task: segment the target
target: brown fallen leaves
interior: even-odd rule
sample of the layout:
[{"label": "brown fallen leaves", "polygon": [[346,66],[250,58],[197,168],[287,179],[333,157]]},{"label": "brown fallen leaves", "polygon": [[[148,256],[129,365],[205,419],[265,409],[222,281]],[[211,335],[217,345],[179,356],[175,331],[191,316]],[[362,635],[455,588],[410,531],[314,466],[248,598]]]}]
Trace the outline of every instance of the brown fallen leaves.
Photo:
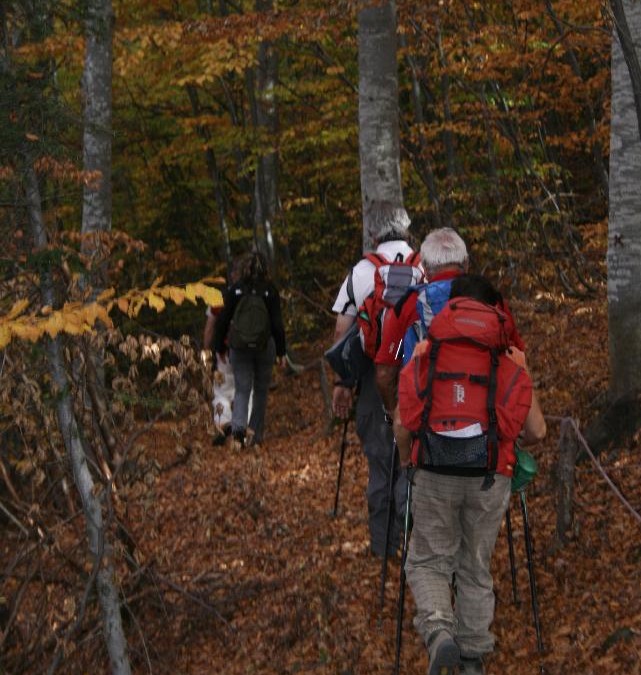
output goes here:
[{"label": "brown fallen leaves", "polygon": [[[277,388],[270,393],[267,436],[261,449],[235,453],[224,446],[213,447],[204,429],[195,428],[181,444],[196,447],[183,464],[173,462],[175,441],[167,428],[160,426],[143,440],[162,468],[146,494],[127,503],[127,518],[147,574],[128,602],[127,627],[135,673],[179,673],[183,675],[312,673],[334,675],[391,673],[394,664],[399,562],[390,560],[383,611],[379,607],[380,562],[369,556],[365,492],[367,469],[353,428],[350,424],[338,515],[332,518],[341,427],[326,435],[327,418],[317,369],[311,368],[298,375],[276,374]],[[537,653],[521,514],[515,497],[512,510],[519,605],[513,601],[506,531],[500,533],[493,565],[497,600],[495,620],[496,650],[487,665],[489,675],[537,675],[542,665],[548,675],[632,674],[641,672],[641,527],[627,512],[588,461],[577,466],[574,536],[565,548],[552,550],[556,520],[553,475],[559,424],[552,419],[546,441],[534,450],[541,471],[527,493],[544,652]],[[603,393],[607,377],[605,303],[563,302],[551,307],[514,302],[513,309],[528,346],[530,367],[535,374],[545,412],[555,418],[572,415],[584,424],[597,413],[592,403]],[[637,446],[620,449],[619,457],[603,455],[602,462],[631,503],[641,508],[641,472]],[[413,600],[407,590],[400,671],[409,675],[426,672],[427,654],[412,626]],[[97,637],[92,651],[71,655],[64,672],[79,673],[107,662]],[[321,343],[306,355],[309,359],[322,353]]]}]

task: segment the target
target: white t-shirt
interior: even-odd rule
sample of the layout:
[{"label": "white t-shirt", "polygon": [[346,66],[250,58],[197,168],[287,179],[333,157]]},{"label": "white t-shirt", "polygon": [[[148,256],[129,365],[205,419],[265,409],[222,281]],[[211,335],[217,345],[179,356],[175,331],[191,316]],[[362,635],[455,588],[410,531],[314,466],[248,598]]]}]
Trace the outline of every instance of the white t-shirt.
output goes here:
[{"label": "white t-shirt", "polygon": [[[351,303],[347,289],[349,274],[345,279],[340,289],[332,309],[333,312],[355,317],[358,309],[364,300],[374,289],[374,279],[375,265],[368,260],[362,259],[353,267],[352,274],[353,291],[355,303]],[[376,249],[376,253],[381,255],[392,262],[400,252],[405,260],[413,251],[409,245],[403,240],[382,242]]]}]

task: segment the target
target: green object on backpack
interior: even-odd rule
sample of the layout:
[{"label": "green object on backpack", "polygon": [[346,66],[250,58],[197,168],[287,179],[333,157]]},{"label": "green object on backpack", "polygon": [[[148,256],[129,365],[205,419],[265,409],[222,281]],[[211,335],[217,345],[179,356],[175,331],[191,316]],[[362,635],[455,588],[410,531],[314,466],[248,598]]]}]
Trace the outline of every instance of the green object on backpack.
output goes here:
[{"label": "green object on backpack", "polygon": [[517,447],[516,450],[516,463],[513,474],[511,484],[511,488],[512,492],[518,492],[524,490],[527,486],[534,478],[538,471],[537,463],[532,454]]},{"label": "green object on backpack", "polygon": [[262,351],[266,348],[271,334],[271,321],[265,300],[264,295],[253,289],[251,289],[243,293],[235,309],[229,330],[229,344],[233,349]]}]

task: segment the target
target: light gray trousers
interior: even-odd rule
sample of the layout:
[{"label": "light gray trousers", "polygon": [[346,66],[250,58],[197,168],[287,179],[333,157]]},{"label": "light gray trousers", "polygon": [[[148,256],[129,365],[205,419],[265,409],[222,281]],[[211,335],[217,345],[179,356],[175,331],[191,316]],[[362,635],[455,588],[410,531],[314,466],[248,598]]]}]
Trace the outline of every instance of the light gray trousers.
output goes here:
[{"label": "light gray trousers", "polygon": [[[412,500],[413,526],[406,565],[407,580],[415,600],[417,610],[414,625],[427,644],[430,635],[437,630],[445,628],[456,638],[462,654],[469,657],[478,656],[491,652],[494,646],[494,637],[490,630],[494,614],[495,602],[490,564],[496,540],[510,498],[511,482],[506,476],[496,475],[494,485],[488,491],[481,491],[483,477],[446,476],[420,470],[415,473]],[[452,585],[454,573],[456,590],[453,604]]]},{"label": "light gray trousers", "polygon": [[[249,426],[255,433],[254,439],[256,443],[262,443],[264,431],[264,423],[268,393],[276,351],[274,341],[270,339],[266,349],[261,351],[231,349],[230,360],[233,371],[235,383],[235,391],[232,412],[232,432],[244,432]],[[248,423],[250,397],[253,389],[253,394],[251,415]]]}]

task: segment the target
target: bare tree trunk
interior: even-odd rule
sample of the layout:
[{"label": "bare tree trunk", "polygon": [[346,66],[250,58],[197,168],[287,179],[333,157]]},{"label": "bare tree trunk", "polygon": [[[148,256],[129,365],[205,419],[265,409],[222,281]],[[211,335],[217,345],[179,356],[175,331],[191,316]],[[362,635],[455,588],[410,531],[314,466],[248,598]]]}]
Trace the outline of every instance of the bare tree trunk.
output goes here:
[{"label": "bare tree trunk", "polygon": [[[402,207],[403,202],[400,160],[397,59],[396,8],[393,0],[389,0],[362,7],[358,14],[359,118],[359,144],[361,187],[363,210],[373,200],[385,200]],[[363,235],[363,249],[367,251],[373,247],[364,228]]]},{"label": "bare tree trunk", "polygon": [[[609,203],[608,273],[609,350],[610,358],[610,392],[612,400],[622,399],[626,395],[641,389],[641,252],[641,193],[638,188],[641,181],[641,141],[638,122],[639,109],[635,88],[635,80],[630,77],[630,62],[637,59],[627,58],[621,39],[621,26],[617,25],[612,42],[612,103],[611,122]],[[635,52],[641,45],[641,3],[625,0],[620,5],[629,26],[628,36]]]},{"label": "bare tree trunk", "polygon": [[[637,53],[639,41],[639,25],[638,12],[633,11],[634,2],[627,0],[611,0],[610,5],[613,13],[614,25],[617,37],[617,42],[627,66],[632,93],[635,105],[635,111],[637,123],[637,133],[641,138],[641,67]],[[628,13],[630,17],[630,23],[627,18]]]},{"label": "bare tree trunk", "polygon": [[[264,40],[259,47],[256,83],[256,108],[258,129],[265,131],[269,139],[275,143],[278,129],[278,114],[275,95],[278,73],[278,55],[274,42]],[[256,175],[256,214],[257,222],[262,225],[269,259],[273,262],[274,256],[274,245],[272,229],[278,207],[278,154],[272,149],[259,158]],[[256,0],[256,11],[267,12],[273,10],[273,0]]]},{"label": "bare tree trunk", "polygon": [[[87,463],[87,455],[83,438],[77,422],[70,393],[70,382],[64,367],[64,360],[61,337],[48,340],[46,348],[51,376],[58,395],[56,407],[59,427],[63,437],[86,518],[89,550],[92,557],[98,598],[102,613],[103,629],[113,675],[130,675],[131,671],[127,651],[127,645],[122,625],[118,592],[114,582],[115,574],[111,547],[107,540],[100,499]],[[40,191],[34,168],[29,164],[26,168],[26,201],[35,247],[40,250],[48,244],[41,207]],[[46,305],[54,306],[53,282],[50,274],[46,271],[41,278],[43,300]]]},{"label": "bare tree trunk", "polygon": [[[112,159],[112,45],[113,12],[111,0],[87,0],[85,8],[85,55],[83,77],[84,118],[83,133],[83,168],[88,178],[84,184],[83,193],[81,250],[89,261],[89,270],[83,281],[89,288],[94,299],[108,284],[106,248],[101,240],[102,235],[111,231],[112,223],[112,185],[111,181]],[[103,362],[103,350],[100,345],[94,348],[87,342],[87,358],[92,364],[87,370],[88,387],[93,391],[93,399],[98,401],[100,409],[108,409]],[[108,417],[100,415],[93,405],[98,424],[108,425]],[[107,480],[112,472],[105,465]],[[91,404],[90,397],[85,395],[86,403]],[[105,445],[104,453],[109,454],[109,448]],[[109,430],[108,435],[113,436],[113,432]],[[103,455],[103,450],[99,450],[98,454]]]},{"label": "bare tree trunk", "polygon": [[[100,234],[111,231],[112,204],[111,169],[112,141],[112,30],[113,16],[111,0],[86,0],[86,45],[83,78],[84,112],[83,167],[90,177],[85,183],[83,194],[82,229],[83,239],[82,251],[93,258],[100,252]],[[106,285],[106,279],[96,270],[98,278],[92,280],[94,287]]]}]

